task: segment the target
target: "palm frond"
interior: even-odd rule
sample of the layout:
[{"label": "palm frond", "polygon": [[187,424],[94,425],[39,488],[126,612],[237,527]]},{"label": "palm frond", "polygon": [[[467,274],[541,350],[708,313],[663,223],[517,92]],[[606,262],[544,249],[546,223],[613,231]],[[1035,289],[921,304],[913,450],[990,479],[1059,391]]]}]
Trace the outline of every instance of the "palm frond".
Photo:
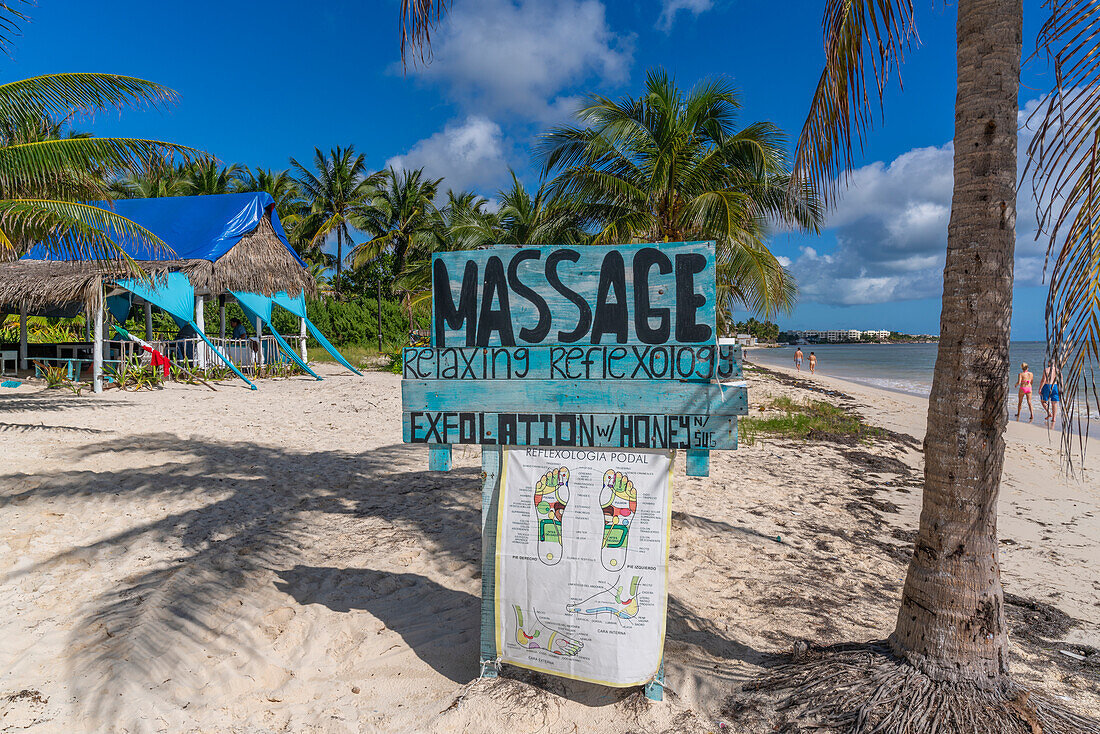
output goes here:
[{"label": "palm frond", "polygon": [[[903,54],[916,36],[912,0],[828,0],[823,18],[825,63],[793,155],[792,181],[797,187],[808,183],[830,203],[835,198],[838,186],[853,168],[853,133],[861,148],[864,133],[872,124],[872,90],[880,105],[891,69],[899,74]],[[874,82],[868,85],[868,68]]]},{"label": "palm frond", "polygon": [[123,248],[124,243],[143,253],[142,260],[172,254],[171,250],[159,237],[135,222],[103,208],[74,202],[21,199],[0,200],[0,228],[6,241],[40,242],[50,255],[66,259],[95,260],[112,260],[122,264],[135,275],[144,275],[133,259]]},{"label": "palm frond", "polygon": [[7,118],[33,113],[66,119],[74,114],[89,113],[108,108],[139,107],[149,106],[158,107],[175,103],[179,97],[175,91],[150,81],[128,76],[98,73],[64,73],[39,76],[0,84],[0,117]]},{"label": "palm frond", "polygon": [[1047,357],[1060,373],[1063,457],[1072,468],[1074,438],[1083,457],[1091,412],[1100,410],[1100,387],[1096,381],[1100,370],[1100,115],[1100,4],[1094,0],[1048,0],[1051,15],[1038,34],[1038,45],[1053,61],[1055,84],[1032,119],[1038,121],[1036,133],[1028,149],[1029,162],[1024,176],[1031,172],[1040,232],[1048,237],[1047,264],[1050,270],[1050,288],[1046,305]]},{"label": "palm frond", "polygon": [[431,35],[433,30],[442,19],[450,4],[450,0],[401,0],[400,20],[401,38],[401,57],[403,69],[406,68],[406,49],[412,50],[422,61],[430,59]]},{"label": "palm frond", "polygon": [[28,17],[18,8],[16,4],[25,6],[30,4],[28,0],[16,0],[16,2],[0,2],[0,52],[10,56],[14,38],[21,35],[19,31],[20,24],[27,21]]},{"label": "palm frond", "polygon": [[24,144],[0,146],[0,189],[9,196],[41,191],[60,179],[80,171],[97,170],[110,174],[138,171],[156,161],[159,156],[179,156],[188,161],[205,155],[192,148],[167,142],[130,138],[65,138]]}]

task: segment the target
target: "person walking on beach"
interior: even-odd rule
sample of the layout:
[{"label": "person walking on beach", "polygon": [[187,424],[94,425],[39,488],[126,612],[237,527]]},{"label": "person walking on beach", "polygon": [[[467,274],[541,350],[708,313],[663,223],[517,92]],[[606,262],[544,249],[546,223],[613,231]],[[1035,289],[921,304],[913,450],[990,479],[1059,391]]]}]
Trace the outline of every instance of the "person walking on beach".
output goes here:
[{"label": "person walking on beach", "polygon": [[1033,408],[1031,399],[1033,375],[1028,369],[1028,365],[1026,362],[1021,364],[1021,370],[1016,385],[1018,392],[1018,403],[1016,419],[1019,420],[1022,404],[1026,396],[1027,403],[1029,410],[1029,422],[1033,421]]},{"label": "person walking on beach", "polygon": [[798,347],[794,355],[794,360],[796,371],[800,372],[803,359],[803,353],[800,347]]},{"label": "person walking on beach", "polygon": [[1053,362],[1049,361],[1044,365],[1040,386],[1040,395],[1041,403],[1045,411],[1048,424],[1054,424],[1060,399],[1058,372]]},{"label": "person walking on beach", "polygon": [[811,351],[809,358],[809,367],[811,374],[814,374],[816,369],[817,359],[814,352]]}]

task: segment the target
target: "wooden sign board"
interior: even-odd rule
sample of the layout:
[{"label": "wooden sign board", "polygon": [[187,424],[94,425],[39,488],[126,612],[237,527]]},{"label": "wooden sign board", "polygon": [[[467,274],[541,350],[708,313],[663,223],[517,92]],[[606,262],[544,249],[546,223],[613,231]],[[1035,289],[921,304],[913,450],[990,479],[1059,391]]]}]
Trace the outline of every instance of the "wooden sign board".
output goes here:
[{"label": "wooden sign board", "polygon": [[[494,675],[497,667],[493,612],[495,535],[502,446],[597,447],[631,449],[685,449],[689,477],[709,474],[709,451],[737,448],[737,417],[748,412],[746,388],[736,382],[741,376],[741,347],[717,344],[715,246],[710,242],[577,247],[494,247],[483,250],[435,254],[432,263],[432,346],[404,349],[402,391],[403,441],[429,445],[429,469],[449,470],[452,444],[481,444],[483,468],[482,675]],[[660,699],[662,674],[646,687],[647,696]]]},{"label": "wooden sign board", "polygon": [[430,464],[432,469],[448,469],[450,446],[458,444],[688,449],[690,475],[708,472],[707,450],[737,448],[737,416],[748,412],[745,387],[720,383],[740,378],[740,346],[717,346],[714,243],[669,243],[657,245],[570,247],[502,247],[434,255],[432,266],[433,322],[431,347],[407,348],[403,356],[403,440],[431,445]]}]

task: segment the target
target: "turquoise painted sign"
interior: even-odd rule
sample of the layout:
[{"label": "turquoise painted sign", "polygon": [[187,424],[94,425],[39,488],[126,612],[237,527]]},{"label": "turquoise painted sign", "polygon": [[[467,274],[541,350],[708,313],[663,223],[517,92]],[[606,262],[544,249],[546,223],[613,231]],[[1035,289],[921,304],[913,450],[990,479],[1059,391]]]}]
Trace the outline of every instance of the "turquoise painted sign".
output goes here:
[{"label": "turquoise painted sign", "polygon": [[432,265],[433,347],[595,344],[713,344],[715,340],[715,252],[712,243],[670,243],[666,244],[576,247],[504,247],[434,255]]},{"label": "turquoise painted sign", "polygon": [[740,346],[645,345],[619,346],[598,346],[405,348],[403,355],[403,378],[414,380],[548,380],[559,379],[578,380],[728,380],[740,377]]},{"label": "turquoise painted sign", "polygon": [[741,377],[741,347],[717,344],[715,260],[713,243],[696,242],[579,247],[500,247],[435,255],[432,262],[433,344],[403,350],[403,441],[430,445],[430,467],[448,469],[452,444],[671,449],[689,450],[689,473],[707,473],[706,451],[737,448],[737,416],[748,412],[745,387],[731,383]]}]

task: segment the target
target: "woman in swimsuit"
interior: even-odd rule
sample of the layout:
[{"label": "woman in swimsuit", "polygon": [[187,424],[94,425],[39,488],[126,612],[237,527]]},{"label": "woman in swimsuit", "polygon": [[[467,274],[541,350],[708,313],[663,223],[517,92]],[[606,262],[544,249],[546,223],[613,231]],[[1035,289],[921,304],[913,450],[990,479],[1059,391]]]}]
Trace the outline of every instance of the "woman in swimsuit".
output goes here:
[{"label": "woman in swimsuit", "polygon": [[1029,410],[1029,422],[1033,421],[1033,410],[1031,398],[1033,375],[1028,369],[1027,363],[1022,363],[1020,373],[1016,385],[1018,389],[1018,403],[1016,419],[1019,420],[1022,404],[1026,396],[1027,403]]}]

